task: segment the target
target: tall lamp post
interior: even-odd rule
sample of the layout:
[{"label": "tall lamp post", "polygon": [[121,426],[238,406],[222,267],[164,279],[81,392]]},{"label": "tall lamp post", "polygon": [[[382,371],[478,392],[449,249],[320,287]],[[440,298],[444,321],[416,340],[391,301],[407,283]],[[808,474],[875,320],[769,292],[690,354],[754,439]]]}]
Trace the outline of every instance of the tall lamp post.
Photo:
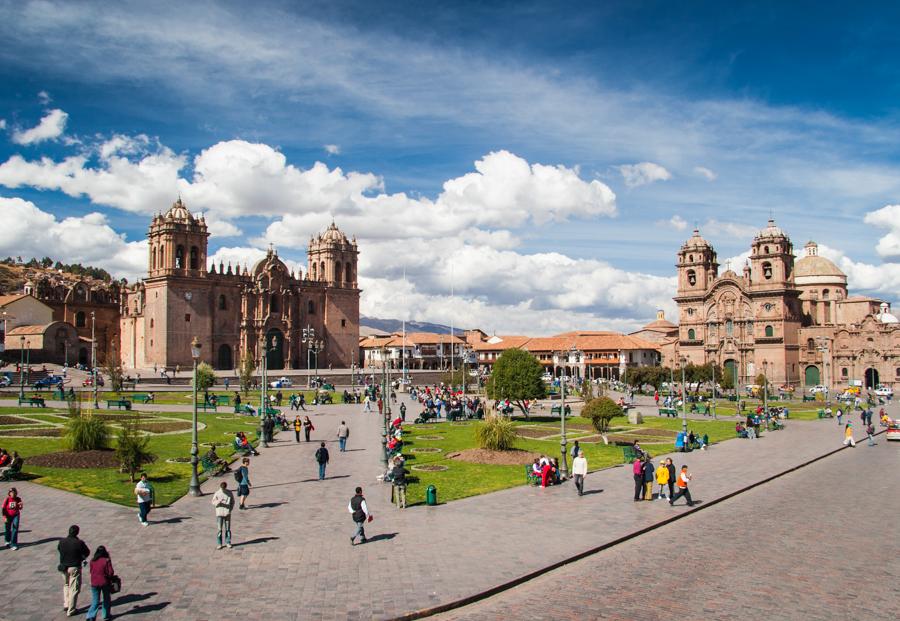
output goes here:
[{"label": "tall lamp post", "polygon": [[717,420],[716,410],[715,412],[716,402],[716,379],[715,372],[717,363],[714,360],[711,365],[712,371],[712,402],[711,404],[713,416]]},{"label": "tall lamp post", "polygon": [[686,442],[687,434],[687,413],[686,402],[685,379],[685,369],[687,361],[686,357],[680,355],[679,362],[681,369],[682,380],[681,382],[682,404],[683,431],[685,440]]},{"label": "tall lamp post", "polygon": [[198,439],[197,430],[198,426],[197,389],[197,371],[198,363],[201,351],[201,344],[195,335],[190,345],[193,364],[193,377],[192,422],[191,465],[191,478],[189,486],[189,494],[196,497],[202,495],[198,474]]},{"label": "tall lamp post", "polygon": [[8,323],[9,319],[15,319],[15,317],[7,312],[9,311],[2,311],[3,325],[3,340],[2,344],[4,354],[6,351],[5,342],[8,335]]},{"label": "tall lamp post", "polygon": [[[381,396],[385,409],[389,400],[389,396],[387,393],[387,369],[385,348],[383,344],[381,350],[382,372],[382,385]],[[381,438],[382,449],[381,454],[381,464],[382,468],[386,473],[388,464],[387,449],[387,425],[383,419],[383,424]],[[373,376],[373,386],[375,385]]]},{"label": "tall lamp post", "polygon": [[[561,418],[561,430],[560,449],[561,453],[560,468],[560,475],[562,479],[568,479],[567,454],[566,419],[566,380],[562,378],[560,383],[561,393],[561,404],[560,408]],[[567,352],[560,352],[567,356],[569,360],[576,354],[574,344]]]},{"label": "tall lamp post", "polygon": [[768,407],[767,403],[768,393],[768,381],[767,372],[768,362],[765,360],[763,360],[764,391],[763,414],[766,419],[767,431],[768,429]]},{"label": "tall lamp post", "polygon": [[308,324],[307,327],[302,330],[302,340],[307,348],[307,388],[311,388],[311,377],[309,374],[309,370],[311,366],[311,357],[315,341],[315,329]]},{"label": "tall lamp post", "polygon": [[99,408],[98,397],[98,378],[96,357],[97,353],[96,349],[95,328],[95,312],[91,310],[91,316],[92,330],[91,334],[92,348],[92,385],[94,401],[94,407],[95,409]]},{"label": "tall lamp post", "polygon": [[21,346],[20,348],[21,352],[20,375],[20,399],[24,398],[25,372],[26,367],[25,362],[25,355],[28,343],[26,340],[25,336],[20,336],[20,342]]}]

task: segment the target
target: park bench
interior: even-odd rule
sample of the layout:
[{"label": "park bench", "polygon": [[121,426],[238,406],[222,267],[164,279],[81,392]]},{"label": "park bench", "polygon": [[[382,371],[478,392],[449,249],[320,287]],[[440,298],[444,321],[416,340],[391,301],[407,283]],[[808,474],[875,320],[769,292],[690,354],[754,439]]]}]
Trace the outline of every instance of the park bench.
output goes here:
[{"label": "park bench", "polygon": [[238,404],[234,406],[234,414],[246,414],[255,415],[255,410],[250,405],[246,404]]},{"label": "park bench", "polygon": [[106,400],[107,408],[110,409],[114,406],[121,409],[131,410],[131,401],[123,399],[114,400]]},{"label": "park bench", "polygon": [[[559,415],[561,412],[561,408],[560,404],[555,406],[551,407],[551,415]],[[571,407],[566,404],[565,411],[567,417],[571,416]]]},{"label": "park bench", "polygon": [[447,413],[447,420],[449,421],[462,420],[466,419],[466,416],[461,408],[459,409],[452,410]]},{"label": "park bench", "polygon": [[622,447],[623,455],[623,459],[625,463],[632,463],[636,459],[640,457],[631,445]]},{"label": "park bench", "polygon": [[414,424],[423,424],[428,422],[429,420],[437,418],[435,414],[430,412],[426,410],[421,413],[414,421]]},{"label": "park bench", "polygon": [[533,485],[539,485],[541,481],[541,477],[538,473],[534,472],[533,468],[531,464],[525,464],[525,469],[526,483]]},{"label": "park bench", "polygon": [[833,417],[833,414],[827,414],[824,409],[820,408],[817,412],[817,418],[821,419],[824,418],[829,417]]},{"label": "park bench", "polygon": [[201,409],[205,411],[213,410],[211,411],[217,411],[217,404],[206,402],[197,402],[197,409]]},{"label": "park bench", "polygon": [[22,405],[27,404],[33,407],[36,406],[42,407],[46,407],[45,400],[40,397],[20,397],[18,400],[18,405]]},{"label": "park bench", "polygon": [[659,408],[659,415],[664,416],[676,418],[677,416],[677,410],[674,408]]},{"label": "park bench", "polygon": [[812,402],[816,400],[816,397],[813,395],[803,395],[802,400],[804,402]]},{"label": "park bench", "polygon": [[703,415],[709,415],[710,412],[709,407],[707,404],[700,404],[697,409],[697,413]]},{"label": "park bench", "polygon": [[154,396],[150,394],[138,393],[131,396],[131,400],[134,402],[147,404],[154,401]]},{"label": "park bench", "polygon": [[0,480],[5,481],[10,481],[18,479],[20,477],[23,460],[18,463],[10,466],[6,468],[0,469]]},{"label": "park bench", "polygon": [[217,400],[216,402],[218,406],[223,406],[227,407],[231,405],[230,398],[229,396],[221,395],[217,395]]},{"label": "park bench", "polygon": [[216,463],[215,461],[211,460],[204,455],[200,462],[204,472],[208,473],[212,476],[218,476],[225,472],[227,468],[227,464],[223,463]]}]

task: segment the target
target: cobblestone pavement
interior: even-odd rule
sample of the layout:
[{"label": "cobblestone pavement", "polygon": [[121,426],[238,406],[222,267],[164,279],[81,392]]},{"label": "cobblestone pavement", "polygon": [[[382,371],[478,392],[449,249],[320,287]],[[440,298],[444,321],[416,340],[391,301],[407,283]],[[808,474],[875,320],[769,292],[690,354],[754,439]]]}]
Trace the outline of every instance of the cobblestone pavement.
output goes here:
[{"label": "cobblestone pavement", "polygon": [[[153,510],[150,527],[140,527],[135,510],[24,482],[16,484],[25,503],[20,551],[0,550],[0,572],[8,605],[0,609],[0,617],[13,621],[62,619],[55,538],[64,535],[69,524],[78,522],[88,546],[107,545],[125,591],[114,600],[114,615],[146,619],[239,619],[250,615],[261,620],[389,618],[457,600],[505,582],[689,510],[661,502],[633,503],[631,472],[622,466],[588,475],[585,496],[577,497],[571,484],[545,489],[521,487],[434,507],[414,507],[400,512],[389,505],[389,488],[376,483],[380,450],[378,414],[362,414],[360,406],[334,405],[315,410],[313,440],[327,440],[333,456],[326,481],[316,481],[315,443],[295,444],[289,433],[252,461],[250,511],[234,513],[234,549],[215,551],[215,529],[210,497],[183,498],[170,507]],[[689,463],[694,473],[694,498],[706,502],[802,463],[840,446],[841,432],[834,421],[790,422],[786,431],[771,433],[758,440],[735,440],[684,456],[675,455],[676,464]],[[348,540],[353,528],[346,506],[356,484],[364,487],[376,520],[367,527],[370,543],[352,548]],[[338,454],[335,432],[341,418],[347,419],[352,431],[347,453]],[[857,447],[856,452],[896,447]],[[203,484],[208,495],[218,481]]]},{"label": "cobblestone pavement", "polygon": [[773,620],[877,619],[894,620],[900,616],[900,538],[897,534],[900,496],[889,484],[896,485],[900,452],[881,438],[873,449],[862,446],[845,451],[670,524],[542,576],[496,596],[433,619],[444,621],[475,621],[501,619],[561,620],[568,619],[648,620],[664,619]]}]

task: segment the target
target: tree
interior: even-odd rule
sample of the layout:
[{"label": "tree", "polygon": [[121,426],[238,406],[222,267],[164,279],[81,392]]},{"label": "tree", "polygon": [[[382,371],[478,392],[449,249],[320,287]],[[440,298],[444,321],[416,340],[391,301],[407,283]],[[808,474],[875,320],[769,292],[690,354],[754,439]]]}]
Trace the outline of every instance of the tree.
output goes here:
[{"label": "tree", "polygon": [[590,379],[586,378],[582,381],[581,388],[581,394],[582,398],[586,403],[592,399],[594,395],[593,385]]},{"label": "tree", "polygon": [[131,419],[124,421],[117,435],[117,442],[116,453],[121,464],[122,470],[129,474],[131,482],[135,482],[135,474],[141,469],[143,465],[152,461],[154,456],[149,452],[149,437],[141,433],[139,429],[139,416]]},{"label": "tree", "polygon": [[769,383],[765,374],[761,373],[756,377],[756,382],[755,382],[761,389]]},{"label": "tree", "polygon": [[249,353],[245,353],[240,363],[239,372],[239,380],[240,388],[244,395],[246,396],[249,391],[253,381],[256,368],[255,360],[251,357]]},{"label": "tree", "polygon": [[495,451],[503,451],[512,449],[516,438],[515,428],[511,420],[501,415],[491,415],[481,424],[476,427],[475,432],[480,448]]},{"label": "tree", "polygon": [[452,371],[448,370],[443,373],[440,380],[449,386],[456,387],[462,386],[466,380],[466,376],[464,370],[460,368],[458,368]]},{"label": "tree", "polygon": [[197,367],[196,375],[197,379],[197,391],[202,392],[206,391],[216,383],[216,375],[211,365],[206,362],[200,362]]},{"label": "tree", "polygon": [[124,373],[119,356],[118,356],[114,346],[112,354],[106,356],[103,366],[103,371],[109,378],[110,384],[110,388],[113,392],[122,393],[124,378]]},{"label": "tree", "polygon": [[733,373],[729,373],[726,368],[723,372],[721,376],[717,375],[717,379],[724,390],[730,390],[734,388],[734,378]]},{"label": "tree", "polygon": [[608,431],[610,421],[617,416],[621,416],[623,412],[621,408],[611,399],[607,397],[601,397],[592,400],[586,404],[582,412],[582,416],[591,420],[592,425],[598,433],[604,434]]},{"label": "tree", "polygon": [[540,363],[528,352],[518,349],[510,349],[503,352],[494,363],[492,373],[486,385],[486,391],[489,398],[494,399],[510,399],[528,419],[528,413],[523,401],[543,398],[546,394],[546,387],[542,379],[543,369]]}]

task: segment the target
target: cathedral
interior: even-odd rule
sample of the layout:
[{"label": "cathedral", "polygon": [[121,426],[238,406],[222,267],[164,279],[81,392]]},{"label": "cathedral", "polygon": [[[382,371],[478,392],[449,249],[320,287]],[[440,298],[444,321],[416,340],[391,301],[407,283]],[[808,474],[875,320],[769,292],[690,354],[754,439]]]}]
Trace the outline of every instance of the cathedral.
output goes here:
[{"label": "cathedral", "polygon": [[195,336],[202,345],[201,359],[220,369],[235,369],[246,355],[258,361],[264,352],[269,370],[310,368],[347,367],[358,358],[360,290],[357,285],[358,246],[355,239],[349,239],[332,223],[325,232],[309,240],[307,272],[292,272],[272,248],[252,268],[220,264],[207,266],[208,227],[202,215],[195,217],[179,198],[166,213],[153,217],[148,233],[149,249],[147,278],[122,292],[120,319],[121,358],[124,366],[134,368],[188,368],[192,363],[190,343]]},{"label": "cathedral", "polygon": [[[717,253],[696,229],[677,253],[678,290],[675,299],[679,310],[679,326],[672,326],[671,339],[661,345],[664,363],[673,365],[682,358],[693,364],[717,363],[741,385],[752,384],[761,372],[776,386],[805,387],[823,384],[833,389],[856,385],[872,388],[900,382],[900,327],[887,302],[864,296],[848,296],[847,277],[832,261],[818,255],[818,246],[813,242],[806,243],[804,256],[795,260],[792,241],[772,220],[752,239],[750,257],[740,275],[729,268],[720,274]],[[645,328],[645,332],[660,324],[661,319]]]}]

